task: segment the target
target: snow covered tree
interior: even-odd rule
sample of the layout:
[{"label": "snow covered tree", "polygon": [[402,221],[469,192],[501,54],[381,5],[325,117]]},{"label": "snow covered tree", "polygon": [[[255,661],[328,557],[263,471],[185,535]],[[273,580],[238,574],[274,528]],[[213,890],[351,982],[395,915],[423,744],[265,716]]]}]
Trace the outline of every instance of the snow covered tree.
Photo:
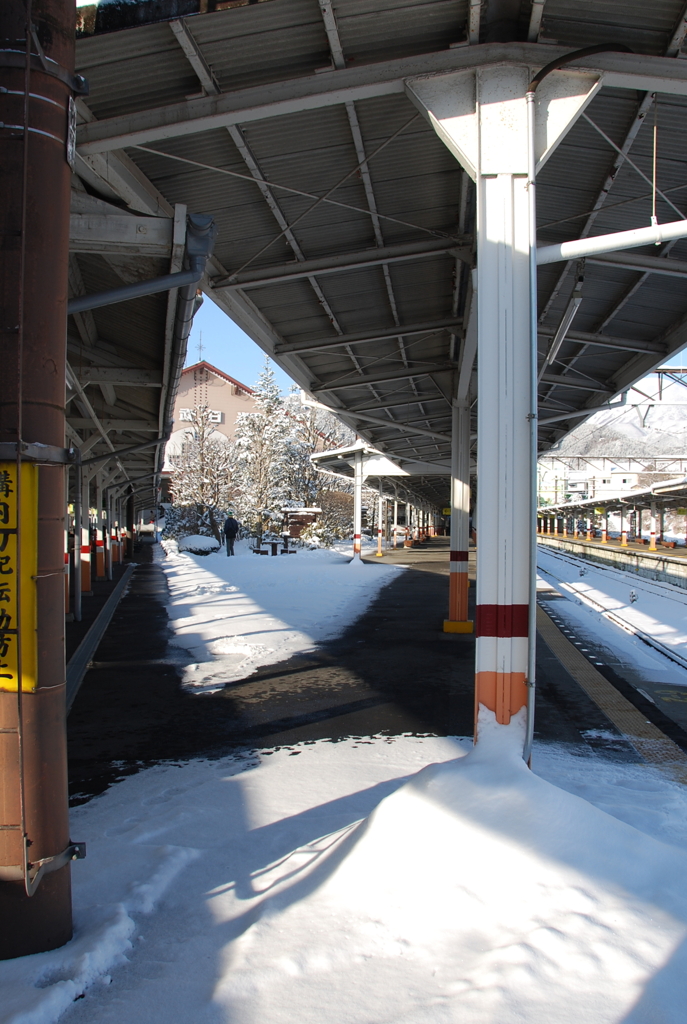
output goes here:
[{"label": "snow covered tree", "polygon": [[322,511],[319,521],[323,529],[337,539],[346,539],[353,534],[353,495],[338,489],[330,488],[321,492],[318,501]]},{"label": "snow covered tree", "polygon": [[289,423],[289,431],[287,443],[288,455],[285,481],[288,499],[298,505],[311,506],[321,504],[320,496],[323,492],[341,488],[341,481],[336,477],[321,472],[311,461],[311,455],[318,451],[324,451],[353,443],[356,434],[328,410],[303,405],[296,389],[286,398],[285,407]]},{"label": "snow covered tree", "polygon": [[194,407],[189,427],[185,432],[180,453],[171,454],[170,460],[173,466],[170,484],[173,499],[167,533],[181,536],[191,534],[212,535],[221,543],[221,524],[233,499],[232,468],[232,444],[214,428],[209,407]]},{"label": "snow covered tree", "polygon": [[235,505],[240,519],[261,542],[264,531],[277,530],[281,524],[281,508],[287,496],[288,426],[284,403],[268,358],[253,389],[256,408],[254,412],[238,414],[234,440],[235,480],[237,487]]}]

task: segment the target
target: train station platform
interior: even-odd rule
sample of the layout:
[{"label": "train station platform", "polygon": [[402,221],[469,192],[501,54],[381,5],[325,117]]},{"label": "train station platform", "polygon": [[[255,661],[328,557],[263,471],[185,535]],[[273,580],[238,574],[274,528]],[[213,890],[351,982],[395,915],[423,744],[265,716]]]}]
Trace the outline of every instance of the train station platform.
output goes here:
[{"label": "train station platform", "polygon": [[600,539],[584,540],[552,535],[538,535],[538,544],[621,569],[651,578],[687,588],[687,546],[666,547],[661,545],[656,552],[650,551],[647,545],[634,542],[623,545],[616,539],[603,543]]},{"label": "train station platform", "polygon": [[[69,717],[70,784],[73,802],[80,802],[106,789],[111,783],[152,763],[221,756],[236,749],[276,747],[325,739],[334,742],[352,736],[416,734],[471,736],[473,724],[474,680],[474,635],[442,632],[448,592],[449,552],[446,538],[430,538],[417,548],[390,550],[381,558],[365,556],[371,568],[384,562],[407,566],[342,634],[306,654],[261,668],[216,692],[192,695],[180,685],[184,658],[172,644],[166,605],[169,598],[166,576],[148,544],[135,552],[136,568],[87,673]],[[687,734],[609,669],[594,668],[544,610],[540,610],[535,741],[566,743],[587,753],[636,762],[658,750],[661,763],[687,761]],[[642,750],[627,738],[639,731],[646,741]],[[474,573],[475,551],[471,549],[470,575]],[[470,586],[471,615],[475,588]]]}]

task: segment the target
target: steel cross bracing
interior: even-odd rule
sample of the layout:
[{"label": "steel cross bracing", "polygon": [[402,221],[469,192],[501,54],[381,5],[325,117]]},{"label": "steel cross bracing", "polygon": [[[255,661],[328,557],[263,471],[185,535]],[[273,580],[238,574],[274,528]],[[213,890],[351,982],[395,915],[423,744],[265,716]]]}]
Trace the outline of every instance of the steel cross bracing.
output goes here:
[{"label": "steel cross bracing", "polygon": [[[377,209],[377,205],[360,126],[354,103],[352,101],[345,104],[346,113],[350,128],[362,181],[370,213],[376,245],[381,249],[385,244]],[[338,70],[346,68],[346,61],[341,42],[332,5],[331,0],[319,0],[319,2],[332,59],[333,68]],[[394,323],[398,327],[400,323],[399,315],[388,263],[382,263],[385,286]],[[397,338],[400,353],[405,368],[409,365],[405,348],[403,335],[399,334]],[[409,383],[414,395],[418,395],[417,386],[411,376]],[[390,421],[394,421],[389,409],[385,410]],[[351,350],[347,348],[347,352],[352,356]],[[356,368],[362,372],[356,361]]]},{"label": "steel cross bracing", "polygon": [[[421,269],[414,255],[394,254],[399,237],[397,224],[415,225],[431,245],[423,219],[408,214],[410,208],[388,203],[388,167],[371,165],[370,155],[384,134],[376,128],[369,114],[380,100],[401,104],[406,77],[416,74],[439,74],[454,68],[478,66],[487,60],[515,58],[538,68],[550,57],[574,47],[563,38],[559,47],[519,44],[479,46],[478,28],[486,40],[495,16],[490,3],[463,5],[466,47],[451,48],[461,33],[461,25],[452,25],[445,49],[434,47],[407,57],[382,48],[361,62],[359,42],[349,50],[348,35],[353,9],[342,0],[334,8],[327,2],[313,4],[327,52],[322,47],[309,75],[287,73],[277,85],[255,78],[235,83],[221,49],[214,45],[215,28],[208,32],[204,15],[180,21],[171,29],[206,95],[182,101],[179,92],[171,93],[166,105],[124,113],[113,104],[107,108],[94,96],[96,119],[82,101],[79,165],[89,186],[126,202],[130,209],[153,215],[171,215],[172,204],[159,190],[165,180],[175,180],[174,161],[179,162],[179,180],[193,168],[220,162],[201,146],[190,151],[179,145],[166,147],[167,168],[158,174],[155,150],[163,140],[184,140],[190,131],[202,145],[209,136],[206,129],[222,125],[237,144],[246,174],[241,175],[231,164],[215,169],[252,182],[268,209],[270,195],[283,220],[272,212],[282,238],[294,255],[294,263],[275,266],[268,254],[232,277],[215,258],[204,289],[215,287],[213,298],[306,387],[333,388],[322,392],[329,407],[364,411],[363,387],[370,393],[369,412],[389,420],[390,434],[399,435],[394,423],[435,432],[445,430],[452,388],[451,377],[463,358],[465,324],[447,325],[450,313],[457,317],[464,300],[466,256],[454,259],[458,271],[451,297],[441,309],[407,312],[407,268]],[[315,140],[323,121],[319,114],[336,107],[346,119],[362,203],[350,189],[331,196],[341,210],[366,212],[371,239],[340,248],[332,247],[329,261],[310,241],[315,236],[309,222],[295,227],[288,187],[306,185],[291,191],[313,195],[329,205],[320,188],[308,187],[308,179],[276,171],[275,148],[264,145],[269,133],[253,132],[251,124],[277,125],[279,116],[310,118]],[[601,358],[598,372],[587,354],[572,372],[553,364],[547,388],[567,378],[563,403],[555,396],[547,403],[554,409],[578,411],[582,402],[594,405],[616,391],[614,373],[620,352],[636,353],[635,364],[648,366],[653,355],[663,359],[678,340],[675,333],[635,336],[635,331],[618,331],[616,337],[588,329],[568,331],[568,340],[587,346]],[[272,318],[268,290],[289,275],[306,282],[332,330],[328,338],[321,332],[295,334]],[[389,331],[384,335],[396,339],[396,365],[389,344],[375,336],[382,318],[381,306],[367,321],[369,329],[349,319],[340,298],[345,277],[367,262],[365,284],[374,282],[377,303],[384,293]],[[622,89],[634,73],[639,89],[643,83],[665,81],[668,92],[683,89],[681,68],[670,69],[654,57],[639,55],[630,60],[623,55],[601,56],[598,65],[606,72],[609,85],[623,77]],[[429,269],[439,265],[441,247],[450,248],[452,240],[444,219],[444,238],[434,231],[437,253],[420,257]],[[535,21],[548,23],[548,9],[536,3],[521,14],[531,38]],[[629,269],[640,256],[616,254],[588,265]],[[417,349],[404,329],[426,323],[429,334]],[[406,149],[418,126],[393,151],[399,170],[407,164]],[[678,259],[666,261],[665,280],[684,272]],[[213,26],[231,25],[234,15],[229,11],[214,14]],[[338,326],[334,326],[310,280],[322,275],[316,282]],[[453,235],[455,246],[466,245],[464,224]],[[370,436],[384,434],[382,425],[369,423]],[[129,149],[137,164],[121,147],[140,143],[146,150]],[[456,189],[453,200],[454,224],[461,200]],[[239,268],[246,255],[245,247],[231,263]],[[649,272],[649,260],[664,262],[652,255],[638,272]],[[542,340],[551,336],[549,325],[541,325]],[[382,380],[395,370],[408,376]],[[358,378],[357,391],[342,386]],[[286,235],[288,231],[300,250],[300,256]],[[269,32],[263,38],[266,53],[270,43]],[[605,127],[605,122],[590,111],[594,120]],[[262,17],[269,17],[268,6],[263,4]],[[221,178],[213,189],[221,195]],[[665,40],[662,52],[668,52],[670,39]],[[330,71],[322,69],[328,57]],[[133,39],[138,29],[126,34]],[[274,291],[275,299],[286,294]]]},{"label": "steel cross bracing", "polygon": [[[580,233],[579,237],[584,238],[590,234],[595,221],[604,206],[623,164],[628,163],[651,184],[649,180],[630,158],[629,153],[649,112],[656,102],[655,94],[647,92],[639,101],[635,115],[620,146],[616,146],[587,115],[583,115],[614,149],[616,154],[609,172]],[[650,273],[644,272],[626,291],[620,300],[614,304],[608,313],[596,323],[596,333],[600,334],[609,326],[625,305],[647,280]],[[679,55],[687,30],[687,6],[685,4],[672,37],[665,51],[665,56],[671,58]],[[539,318],[540,325],[545,321],[576,261],[567,261],[544,306]],[[545,1],[533,0],[529,39],[535,39],[534,30],[538,33]],[[584,343],[575,357],[563,366],[563,375],[575,365],[579,356],[587,350]],[[662,248],[661,257],[665,258],[676,243],[670,243]],[[661,192],[666,202],[683,218],[682,212]],[[554,388],[549,388],[542,397],[545,402],[550,397]],[[574,341],[569,330],[566,337]]]},{"label": "steel cross bracing", "polygon": [[[228,131],[293,252],[299,262],[305,262],[306,258],[264,175],[241,130],[237,125],[229,125]],[[354,103],[348,102],[345,107],[357,158],[359,171],[363,183],[377,247],[383,251],[385,246],[362,135]],[[185,22],[180,20],[170,25],[207,95],[219,95],[221,91],[215,75],[205,59],[199,46]],[[351,343],[343,337],[343,331],[313,273],[306,276],[334,329],[341,338],[341,343],[361,378],[361,382],[368,386],[376,400],[380,402],[380,396],[374,389],[375,380],[367,380],[360,362],[351,347]],[[319,0],[334,67],[339,69],[346,66],[332,7],[328,0]],[[382,266],[389,304],[395,325],[401,327],[388,264],[383,261]],[[402,362],[406,368],[410,367],[402,334],[397,335]],[[413,376],[407,376],[414,395],[420,397]],[[397,425],[390,412],[386,410],[390,425]],[[282,350],[297,352],[284,346]]]}]

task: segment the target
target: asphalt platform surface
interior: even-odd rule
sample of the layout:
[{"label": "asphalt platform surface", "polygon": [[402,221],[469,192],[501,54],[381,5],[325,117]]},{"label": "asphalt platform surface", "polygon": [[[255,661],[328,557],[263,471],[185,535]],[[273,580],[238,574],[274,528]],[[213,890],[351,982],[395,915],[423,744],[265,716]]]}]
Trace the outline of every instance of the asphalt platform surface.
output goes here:
[{"label": "asphalt platform surface", "polygon": [[[171,646],[166,604],[168,593],[164,571],[153,559],[151,546],[142,544],[135,553],[136,569],[85,678],[68,719],[70,790],[74,804],[89,799],[118,779],[149,764],[223,755],[239,748],[286,746],[300,742],[382,734],[472,735],[475,638],[441,631],[448,600],[448,541],[435,537],[418,548],[390,552],[383,560],[410,566],[381,591],[373,604],[339,637],[323,644],[316,652],[261,669],[213,694],[188,694],[180,686],[179,649]],[[636,762],[637,755],[540,640],[538,652],[536,739],[575,745],[591,754],[590,747],[603,747],[604,755]]]}]

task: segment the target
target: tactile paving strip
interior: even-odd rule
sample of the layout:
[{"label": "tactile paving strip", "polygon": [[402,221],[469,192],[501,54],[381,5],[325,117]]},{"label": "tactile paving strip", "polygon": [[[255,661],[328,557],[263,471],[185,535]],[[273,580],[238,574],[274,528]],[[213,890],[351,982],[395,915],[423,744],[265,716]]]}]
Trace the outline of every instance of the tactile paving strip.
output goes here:
[{"label": "tactile paving strip", "polygon": [[606,679],[563,634],[540,605],[537,609],[537,629],[543,640],[569,673],[636,750],[643,760],[665,772],[675,781],[687,784],[687,754],[655,725],[649,721],[621,694]]}]

